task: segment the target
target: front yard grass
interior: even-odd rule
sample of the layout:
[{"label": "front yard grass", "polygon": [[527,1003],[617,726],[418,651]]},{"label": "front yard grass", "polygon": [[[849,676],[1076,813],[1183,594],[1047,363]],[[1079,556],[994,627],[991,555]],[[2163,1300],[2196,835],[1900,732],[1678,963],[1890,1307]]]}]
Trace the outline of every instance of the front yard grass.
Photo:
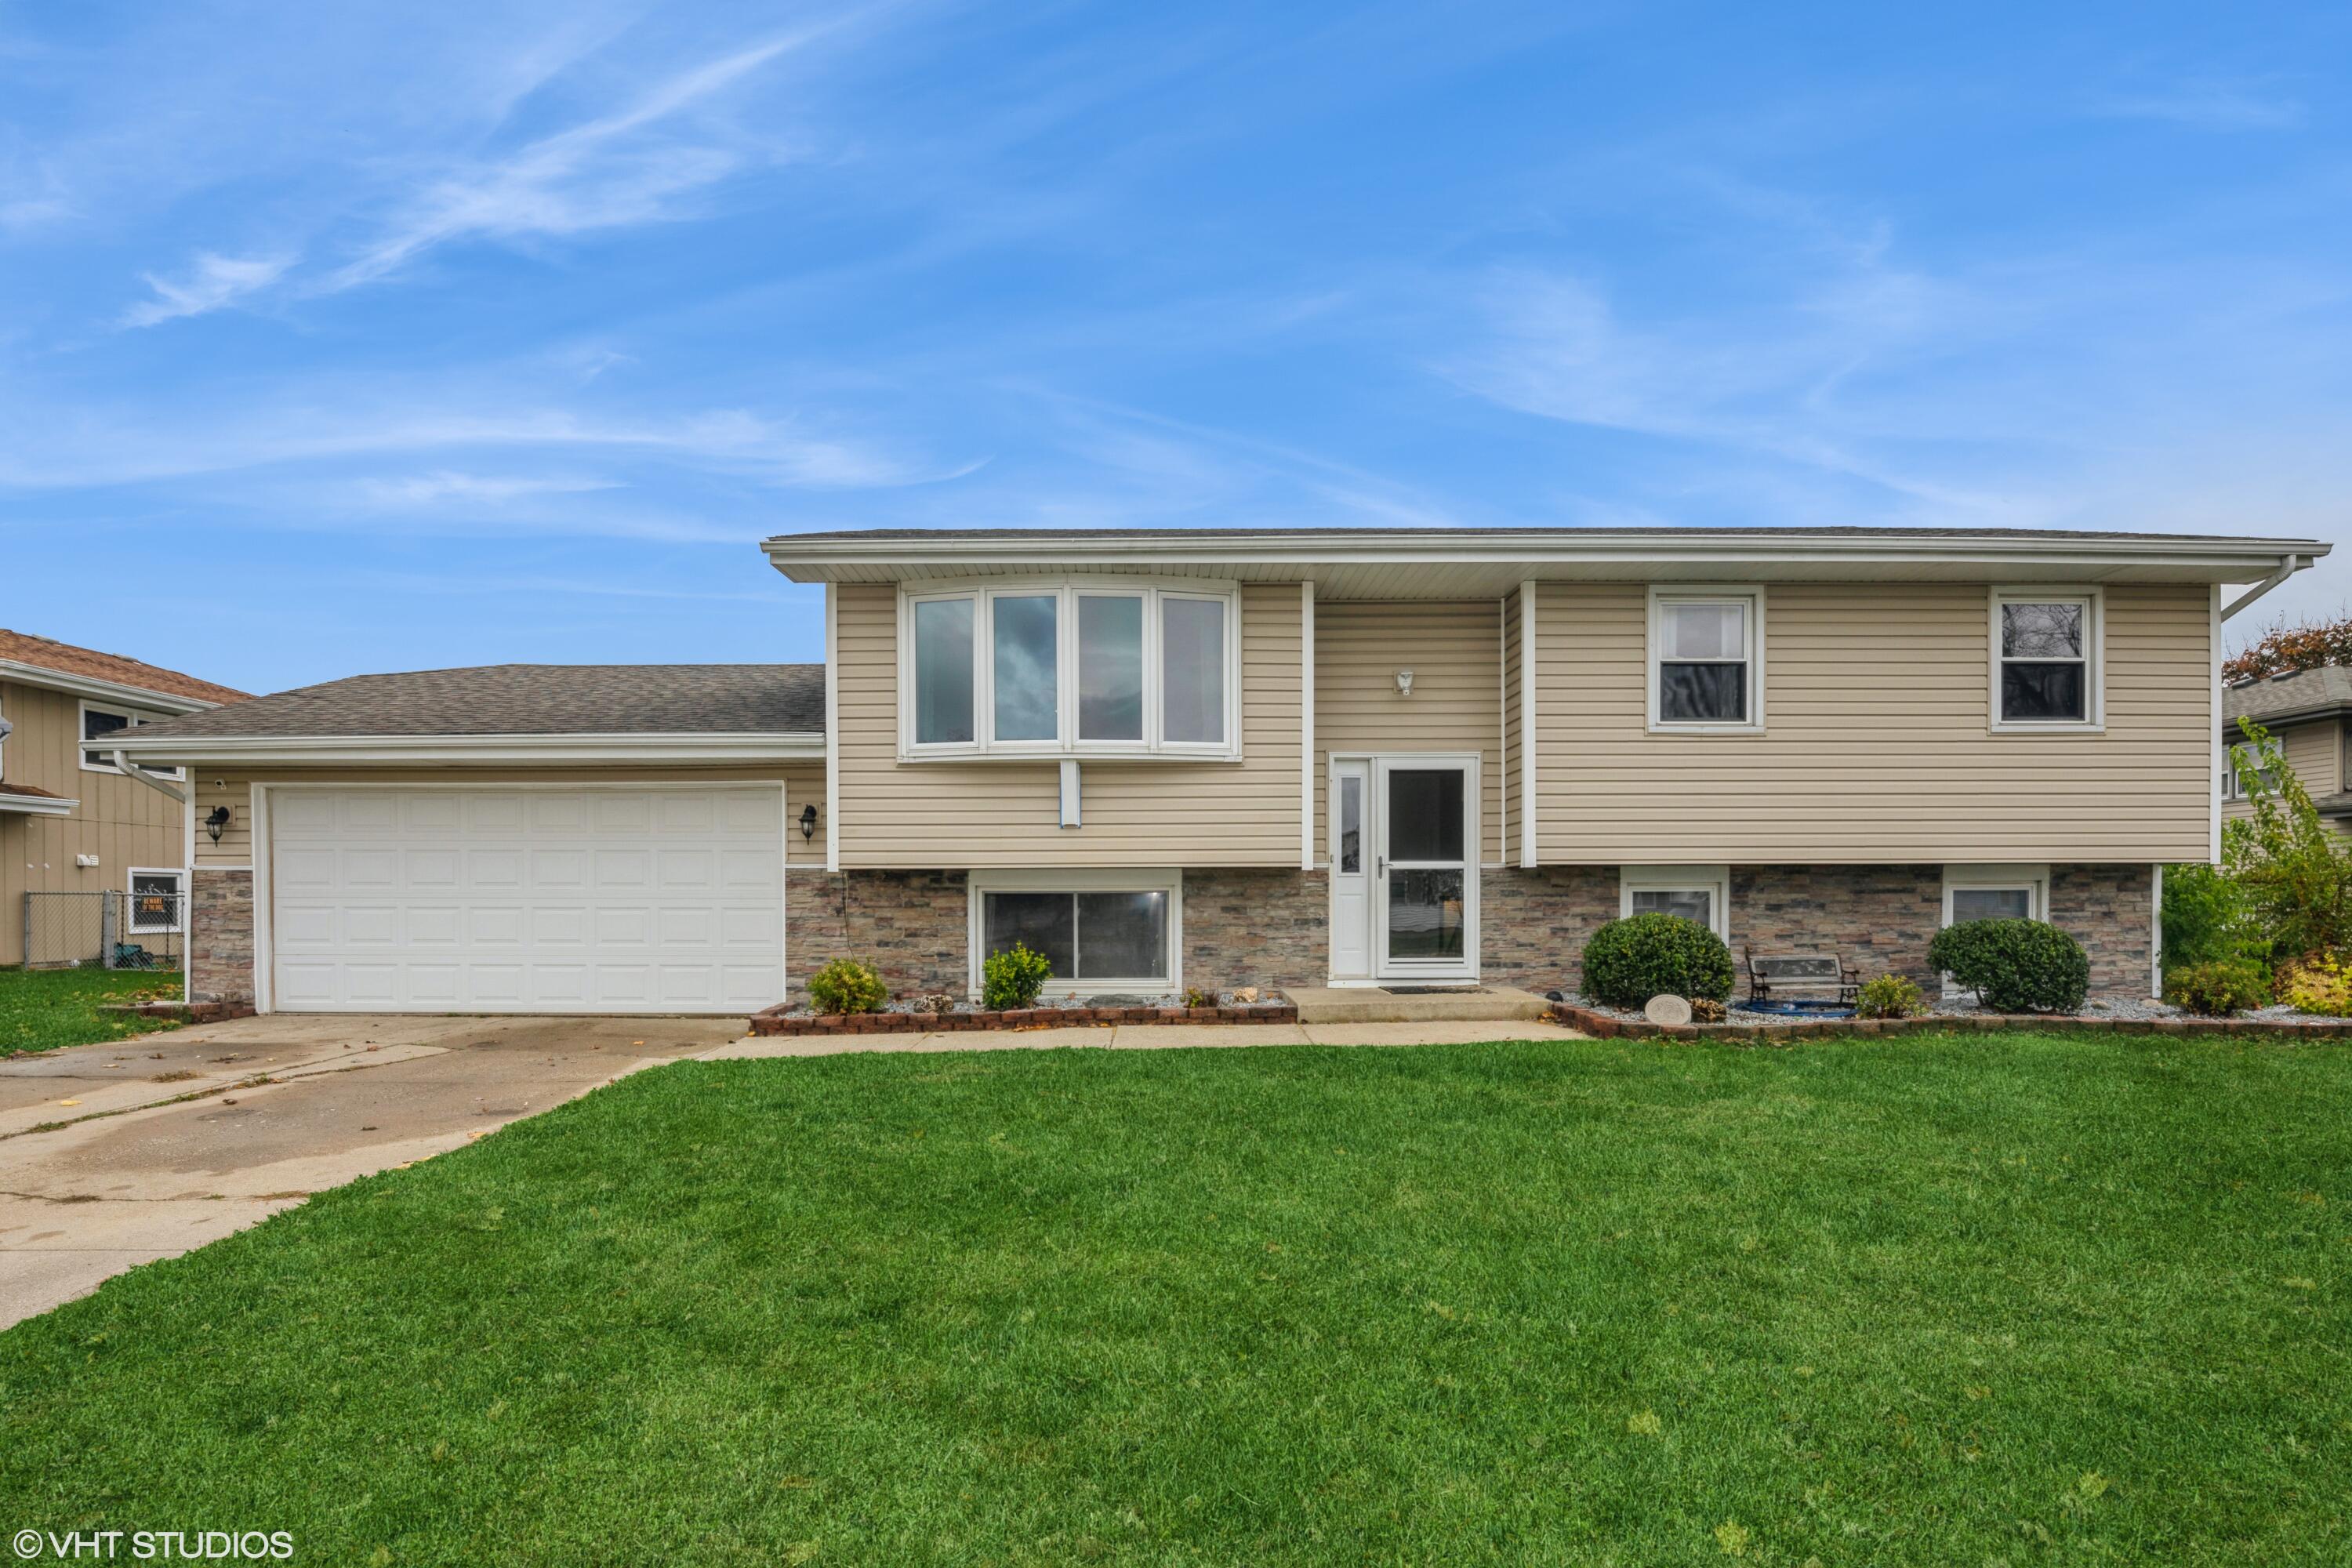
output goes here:
[{"label": "front yard grass", "polygon": [[2004,1033],[1814,1044],[1787,1051],[1553,1039],[1470,1047],[898,1054],[670,1067],[643,1074],[440,1159],[354,1184],[0,1336],[0,1526],[288,1530],[306,1563],[2341,1563],[2352,1558],[2351,1057],[2342,1047]]},{"label": "front yard grass", "polygon": [[37,970],[0,967],[0,1056],[127,1038],[178,1026],[177,1021],[100,1011],[101,1005],[180,997],[182,979],[176,971],[108,970],[101,968]]}]

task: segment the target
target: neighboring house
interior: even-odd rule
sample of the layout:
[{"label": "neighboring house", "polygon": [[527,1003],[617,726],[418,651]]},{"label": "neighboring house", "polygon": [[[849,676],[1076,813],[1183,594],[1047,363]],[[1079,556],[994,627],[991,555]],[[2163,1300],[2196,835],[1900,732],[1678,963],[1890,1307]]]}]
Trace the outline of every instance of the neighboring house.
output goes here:
[{"label": "neighboring house", "polygon": [[[2054,921],[2084,941],[2100,993],[2149,990],[2162,865],[2216,854],[2222,620],[2328,548],[2309,541],[2010,531],[872,531],[776,537],[764,546],[777,570],[825,589],[824,666],[509,668],[364,677],[278,695],[133,735],[134,755],[194,767],[196,807],[226,826],[196,844],[192,987],[269,1009],[739,1011],[800,993],[810,970],[839,954],[875,958],[899,991],[971,993],[985,952],[1021,939],[1053,959],[1055,990],[1136,993],[1249,984],[1574,986],[1584,938],[1622,912],[1663,909],[1705,921],[1739,950],[1833,947],[1864,969],[1930,979],[1927,943],[1950,920],[2011,912]],[[2225,608],[2221,585],[2261,582]]]},{"label": "neighboring house", "polygon": [[2313,800],[2320,816],[2340,831],[2352,833],[2352,771],[2347,768],[2347,717],[2352,717],[2352,669],[2328,667],[2233,684],[2225,690],[2221,740],[2226,753],[2221,777],[2224,815],[2233,817],[2252,815],[2245,782],[2225,750],[2245,741],[2241,721],[2251,721],[2271,731],[2279,743],[2283,757]]},{"label": "neighboring house", "polygon": [[246,693],[172,670],[31,635],[0,630],[0,715],[9,731],[0,742],[0,966],[26,961],[26,892],[109,891],[164,896],[170,902],[147,906],[175,930],[187,863],[187,825],[182,805],[147,782],[123,775],[112,758],[115,742],[140,726],[242,700]]}]

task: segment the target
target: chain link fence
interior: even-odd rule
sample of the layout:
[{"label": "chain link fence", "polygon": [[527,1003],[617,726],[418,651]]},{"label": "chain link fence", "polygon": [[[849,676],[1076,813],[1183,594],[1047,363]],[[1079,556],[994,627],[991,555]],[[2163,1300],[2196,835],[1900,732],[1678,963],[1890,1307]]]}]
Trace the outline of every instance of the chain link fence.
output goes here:
[{"label": "chain link fence", "polygon": [[131,970],[179,970],[183,965],[186,908],[185,894],[108,890],[89,892],[28,892],[24,895],[24,950],[26,967],[99,967]]}]

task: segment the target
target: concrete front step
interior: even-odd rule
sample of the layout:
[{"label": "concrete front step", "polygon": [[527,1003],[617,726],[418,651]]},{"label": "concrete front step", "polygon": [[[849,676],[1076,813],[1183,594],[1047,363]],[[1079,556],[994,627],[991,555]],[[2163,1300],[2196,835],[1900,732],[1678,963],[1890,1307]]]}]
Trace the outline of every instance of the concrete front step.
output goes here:
[{"label": "concrete front step", "polygon": [[1299,1024],[1404,1023],[1451,1021],[1535,1021],[1545,1017],[1549,1005],[1545,999],[1525,990],[1489,984],[1476,988],[1398,995],[1383,989],[1286,986],[1283,992],[1297,1005]]}]

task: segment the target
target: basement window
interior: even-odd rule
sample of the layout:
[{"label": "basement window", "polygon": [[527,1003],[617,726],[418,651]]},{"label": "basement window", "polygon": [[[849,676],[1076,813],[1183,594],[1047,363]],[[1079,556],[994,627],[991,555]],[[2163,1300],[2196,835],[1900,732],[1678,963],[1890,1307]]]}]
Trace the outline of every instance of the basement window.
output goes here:
[{"label": "basement window", "polygon": [[1052,971],[1042,994],[1053,999],[1071,993],[1163,994],[1177,989],[1176,954],[1181,949],[1181,878],[1175,872],[971,872],[971,983],[973,995],[979,994],[983,960],[1019,943],[1046,958]]}]

